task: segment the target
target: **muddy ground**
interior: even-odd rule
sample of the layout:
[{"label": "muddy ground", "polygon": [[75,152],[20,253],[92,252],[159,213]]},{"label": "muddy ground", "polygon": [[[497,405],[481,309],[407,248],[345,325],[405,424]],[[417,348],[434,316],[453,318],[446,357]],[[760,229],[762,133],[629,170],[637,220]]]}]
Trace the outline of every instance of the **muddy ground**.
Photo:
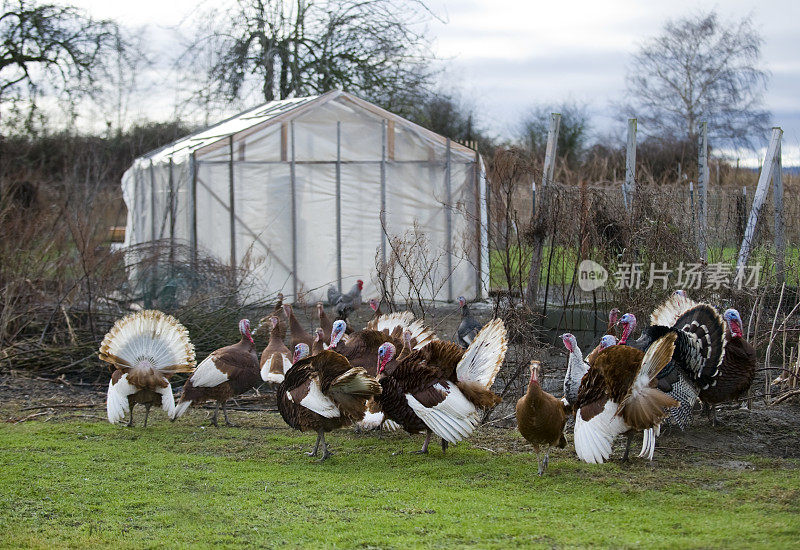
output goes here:
[{"label": "muddy ground", "polygon": [[[759,396],[761,391],[755,391],[750,410],[744,409],[739,403],[724,405],[718,410],[717,417],[722,424],[714,427],[698,409],[692,426],[684,432],[665,430],[658,441],[657,454],[668,461],[696,460],[732,468],[744,468],[757,457],[785,459],[800,459],[800,396],[790,398],[775,406],[766,406]],[[98,360],[98,377],[92,380],[63,377],[57,380],[30,377],[23,370],[0,373],[0,422],[12,423],[33,421],[58,422],[73,420],[105,422],[105,394],[108,382],[107,370]],[[470,440],[473,445],[494,452],[531,452],[530,448],[521,437],[509,437],[515,428],[513,406],[520,393],[513,391],[508,394],[503,403]],[[239,397],[231,407],[236,421],[246,426],[281,425],[275,408],[275,397],[271,390],[263,388]],[[546,373],[545,388],[560,397],[567,356],[557,346],[537,353]],[[440,338],[452,339],[460,319],[456,309],[439,309],[433,323]],[[361,326],[372,314],[365,306],[352,320],[356,327]],[[209,406],[191,415],[198,421],[204,421],[202,414],[210,417],[213,409]],[[153,410],[150,421],[164,422],[163,412]],[[616,444],[615,456],[619,457],[625,441],[620,437]],[[762,388],[763,374],[759,372],[754,385]],[[173,386],[177,394],[183,382],[175,378]],[[138,407],[136,421],[141,423],[143,411]],[[260,348],[267,343],[263,339],[255,341]],[[567,452],[571,453],[571,434],[569,434]],[[640,441],[636,440],[633,447],[637,452]]]}]

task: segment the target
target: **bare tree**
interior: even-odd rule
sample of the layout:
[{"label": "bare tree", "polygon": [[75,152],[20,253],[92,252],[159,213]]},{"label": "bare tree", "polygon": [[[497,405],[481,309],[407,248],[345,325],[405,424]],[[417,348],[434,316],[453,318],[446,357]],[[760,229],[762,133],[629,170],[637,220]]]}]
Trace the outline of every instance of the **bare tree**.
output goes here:
[{"label": "bare tree", "polygon": [[44,93],[50,93],[62,98],[66,97],[70,99],[91,94],[98,78],[104,71],[104,55],[115,48],[118,31],[117,25],[111,21],[94,19],[75,7],[56,4],[37,4],[28,0],[3,0],[2,5],[3,12],[0,16],[0,102],[6,106],[10,104],[23,104],[30,120],[35,109],[37,97]]},{"label": "bare tree", "polygon": [[[420,0],[406,0],[400,4],[388,0],[237,0],[233,9],[226,9],[225,14],[205,13],[196,21],[197,27],[203,29],[191,43],[179,61],[183,65],[202,68],[214,94],[228,102],[243,98],[255,97],[267,101],[324,92],[338,88],[357,92],[386,106],[402,105],[413,94],[427,85],[431,74],[428,63],[430,56],[421,23],[430,14]],[[208,29],[208,20],[223,22],[215,28]]]},{"label": "bare tree", "polygon": [[714,137],[740,145],[751,146],[768,127],[769,113],[763,109],[762,102],[769,74],[759,67],[760,62],[762,38],[747,18],[727,24],[720,21],[715,11],[704,14],[668,21],[660,34],[645,42],[631,62],[626,80],[629,104],[625,108],[631,116],[636,116],[649,128],[673,138],[688,138],[692,143],[696,142],[700,121],[707,121]]}]

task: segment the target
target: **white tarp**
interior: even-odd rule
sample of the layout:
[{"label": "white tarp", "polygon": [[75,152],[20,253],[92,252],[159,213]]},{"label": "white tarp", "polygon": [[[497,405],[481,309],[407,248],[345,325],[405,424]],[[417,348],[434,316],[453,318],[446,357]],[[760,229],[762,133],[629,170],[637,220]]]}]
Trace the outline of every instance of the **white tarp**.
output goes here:
[{"label": "white tarp", "polygon": [[[385,245],[387,258],[391,255],[390,236],[408,234],[416,222],[424,234],[434,280],[426,288],[426,298],[453,300],[461,294],[471,299],[485,294],[488,274],[485,228],[485,181],[473,151],[452,142],[448,161],[446,139],[344,92],[333,92],[321,96],[268,103],[139,158],[122,178],[123,195],[129,210],[125,245],[132,246],[157,240],[191,248],[196,243],[196,255],[214,257],[228,266],[232,260],[247,274],[242,289],[251,300],[279,291],[290,297],[295,291],[310,301],[324,298],[328,285],[338,286],[338,250],[341,257],[341,286],[347,291],[358,278],[365,281],[364,297],[377,295],[376,261]],[[340,174],[341,244],[337,243],[337,166]],[[382,235],[381,208],[385,200],[387,239]],[[292,239],[293,197],[296,241]],[[231,232],[231,205],[235,224]],[[453,272],[448,283],[448,262]]]}]

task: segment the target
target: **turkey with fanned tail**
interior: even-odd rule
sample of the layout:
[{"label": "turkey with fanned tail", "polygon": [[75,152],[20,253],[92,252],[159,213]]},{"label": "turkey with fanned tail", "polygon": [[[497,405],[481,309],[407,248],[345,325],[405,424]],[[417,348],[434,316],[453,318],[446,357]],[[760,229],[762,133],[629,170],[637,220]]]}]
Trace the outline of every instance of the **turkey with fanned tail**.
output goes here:
[{"label": "turkey with fanned tail", "polygon": [[507,350],[507,335],[502,320],[496,319],[486,324],[466,351],[452,342],[434,341],[395,361],[396,349],[392,343],[385,343],[378,349],[378,379],[383,391],[375,398],[387,418],[396,422],[410,433],[427,433],[421,452],[426,454],[432,433],[442,437],[442,450],[470,436],[479,422],[479,410],[494,406],[501,399],[490,390]]},{"label": "turkey with fanned tail", "polygon": [[102,341],[99,353],[100,359],[113,365],[114,369],[107,393],[107,416],[110,423],[118,423],[130,412],[129,426],[133,426],[133,409],[136,403],[144,404],[146,412],[144,423],[145,428],[150,409],[153,405],[160,406],[170,417],[176,408],[169,380],[174,373],[193,371],[195,363],[195,353],[186,329],[173,317],[156,310],[143,310],[118,320]]},{"label": "turkey with fanned tail", "polygon": [[658,374],[658,388],[678,401],[680,405],[671,409],[665,425],[676,426],[683,430],[691,423],[692,410],[697,401],[700,391],[714,386],[720,373],[720,367],[724,358],[726,342],[726,325],[724,319],[712,305],[695,302],[683,295],[675,294],[652,313],[650,326],[644,329],[640,338],[630,343],[626,342],[636,326],[636,317],[630,313],[624,314],[618,323],[624,328],[620,342],[644,352],[659,338],[671,332],[676,334],[675,349],[671,362]]}]

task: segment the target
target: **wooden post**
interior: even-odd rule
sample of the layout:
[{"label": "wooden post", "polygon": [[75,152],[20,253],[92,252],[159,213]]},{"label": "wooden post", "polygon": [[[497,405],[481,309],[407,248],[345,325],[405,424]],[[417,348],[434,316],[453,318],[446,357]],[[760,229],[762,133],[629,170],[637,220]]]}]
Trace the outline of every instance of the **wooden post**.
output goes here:
[{"label": "wooden post", "polygon": [[700,145],[698,157],[698,246],[700,257],[704,262],[707,258],[707,193],[709,182],[708,151],[707,134],[707,121],[701,122],[701,130]]},{"label": "wooden post", "polygon": [[636,150],[637,118],[630,118],[628,121],[628,128],[626,152],[626,168],[625,181],[623,185],[623,196],[626,209],[630,211],[632,207],[633,195],[635,191],[636,175]]},{"label": "wooden post", "polygon": [[548,183],[552,182],[554,177],[555,157],[556,159],[558,137],[560,129],[561,114],[557,113],[552,113],[550,123],[544,163],[542,188],[546,187]]},{"label": "wooden post", "polygon": [[[557,153],[558,136],[560,128],[561,114],[552,112],[544,162],[540,202],[546,206],[542,210],[546,216],[547,188],[554,178],[555,161]],[[532,310],[535,306],[538,298],[539,276],[545,235],[539,231],[535,231],[532,243],[531,263],[525,296],[525,301]],[[531,216],[531,225],[535,227],[539,218],[534,210]]]},{"label": "wooden post", "polygon": [[777,144],[776,154],[773,161],[773,191],[775,224],[774,237],[775,255],[776,253],[775,263],[778,283],[783,283],[785,280],[785,231],[783,217],[783,193],[782,170],[782,161],[781,142]]},{"label": "wooden post", "polygon": [[772,135],[759,178],[751,209],[740,250],[737,263],[737,270],[743,269],[749,257],[752,247],[758,217],[763,206],[773,174],[775,166],[774,160],[779,149],[783,131],[778,127],[772,128]]}]

